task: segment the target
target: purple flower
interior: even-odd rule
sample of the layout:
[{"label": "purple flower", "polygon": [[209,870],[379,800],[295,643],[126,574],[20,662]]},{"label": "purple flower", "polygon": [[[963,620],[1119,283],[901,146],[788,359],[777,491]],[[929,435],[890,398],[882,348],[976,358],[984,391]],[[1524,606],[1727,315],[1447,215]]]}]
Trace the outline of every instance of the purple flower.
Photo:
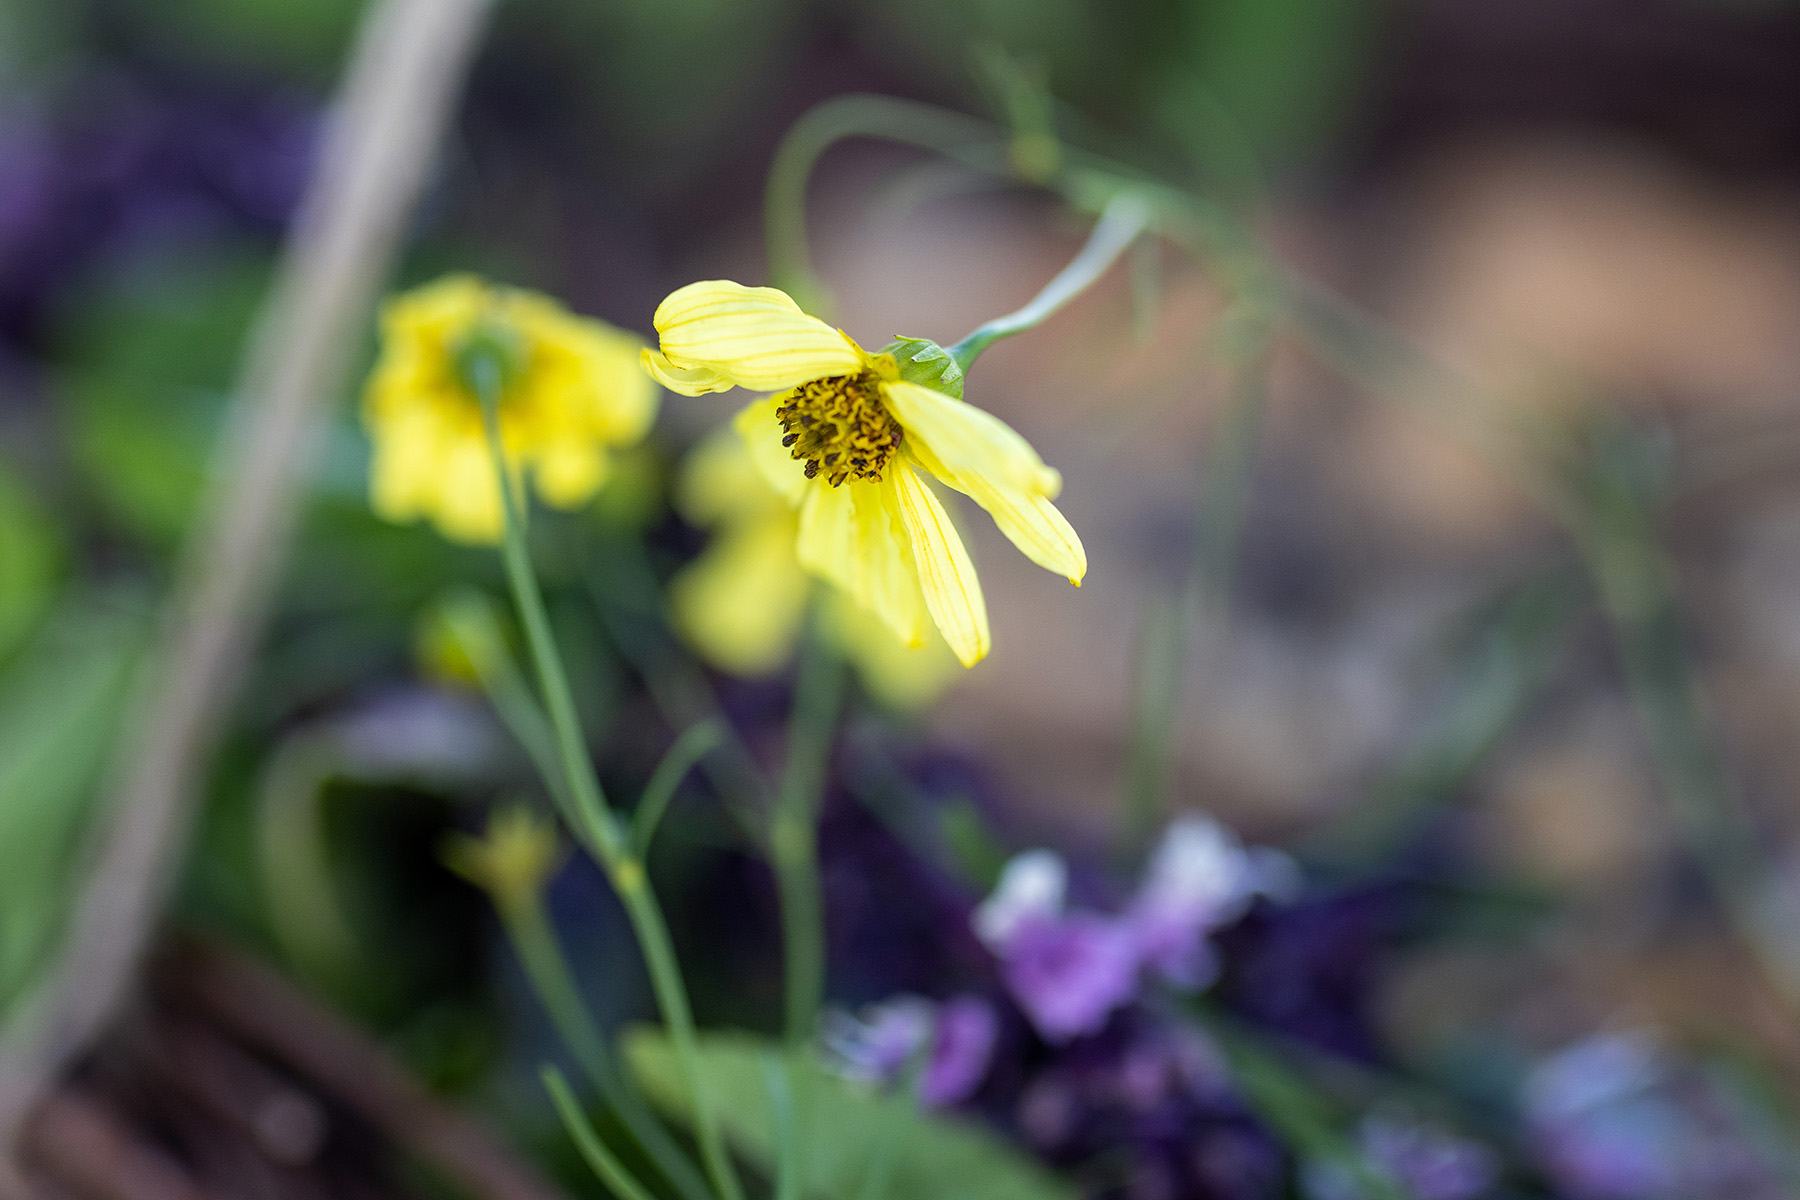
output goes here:
[{"label": "purple flower", "polygon": [[939,1008],[929,1062],[920,1086],[920,1100],[929,1107],[942,1107],[957,1104],[969,1098],[979,1087],[988,1072],[999,1031],[998,1018],[988,1003],[975,996],[954,997]]},{"label": "purple flower", "polygon": [[1218,972],[1216,955],[1206,938],[1217,928],[1241,917],[1256,894],[1290,887],[1295,871],[1290,861],[1275,852],[1246,852],[1231,833],[1210,819],[1187,816],[1172,823],[1155,852],[1138,893],[1122,917],[1112,918],[1084,912],[1065,912],[1068,869],[1061,858],[1047,850],[1028,851],[1010,860],[992,894],[975,912],[972,926],[999,959],[1004,982],[1042,1037],[1054,1043],[1099,1031],[1114,1011],[1137,996],[1140,972],[1147,968],[1190,990],[1208,985]]},{"label": "purple flower", "polygon": [[1012,994],[1041,1036],[1054,1044],[1101,1030],[1112,1012],[1136,997],[1139,959],[1130,930],[1118,922],[1090,914],[1078,913],[1061,918],[1030,918],[1016,928],[1002,950],[1001,974]]},{"label": "purple flower", "polygon": [[988,1003],[971,996],[956,997],[940,1006],[918,996],[903,996],[863,1009],[859,1018],[840,1011],[826,1014],[824,1040],[837,1072],[847,1078],[871,1084],[890,1084],[902,1076],[928,1044],[929,1050],[919,1082],[919,1100],[930,1108],[957,1104],[972,1095],[986,1076],[998,1034],[998,1021]]},{"label": "purple flower", "polygon": [[1019,854],[1008,863],[993,893],[975,912],[972,922],[979,937],[997,955],[1005,985],[1043,1039],[1058,1043],[1100,1030],[1112,1012],[1136,996],[1139,961],[1136,940],[1126,924],[1090,913],[1064,913],[1068,869],[1061,858],[1044,849]]},{"label": "purple flower", "polygon": [[1271,869],[1276,861],[1291,866],[1284,857],[1269,859],[1246,852],[1233,834],[1213,820],[1189,815],[1171,823],[1153,855],[1143,882],[1126,915],[1143,963],[1178,985],[1196,989],[1210,983],[1217,972],[1217,957],[1204,939],[1215,929],[1240,917],[1277,868]]}]

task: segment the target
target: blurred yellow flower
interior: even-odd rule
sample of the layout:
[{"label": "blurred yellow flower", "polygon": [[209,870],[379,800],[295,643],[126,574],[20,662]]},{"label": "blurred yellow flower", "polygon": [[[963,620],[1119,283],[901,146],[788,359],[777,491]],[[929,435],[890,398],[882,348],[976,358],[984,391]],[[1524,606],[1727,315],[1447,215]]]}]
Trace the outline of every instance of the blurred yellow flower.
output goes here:
[{"label": "blurred yellow flower", "polygon": [[504,516],[479,403],[465,379],[462,357],[476,338],[506,349],[507,362],[498,408],[501,439],[509,465],[522,474],[528,470],[544,503],[569,510],[585,504],[609,478],[611,448],[636,443],[654,419],[657,393],[636,367],[641,342],[633,335],[572,314],[545,296],[492,285],[471,275],[453,275],[391,299],[382,313],[380,355],[365,389],[363,417],[373,443],[371,502],[378,515],[397,523],[428,517],[446,537],[463,542],[494,543],[502,536]]},{"label": "blurred yellow flower", "polygon": [[892,354],[868,354],[843,332],[803,313],[785,292],[706,280],[680,289],[665,299],[653,318],[662,349],[642,352],[645,368],[669,389],[693,396],[740,387],[781,393],[748,406],[737,421],[766,477],[798,510],[797,550],[802,566],[840,586],[908,645],[922,644],[930,618],[965,667],[986,656],[991,640],[985,603],[966,548],[921,471],[973,498],[1031,560],[1079,584],[1088,564],[1080,539],[1052,503],[1062,483],[1024,439],[997,418],[950,395],[904,379]]},{"label": "blurred yellow flower", "polygon": [[562,853],[554,822],[540,816],[524,803],[514,803],[491,813],[485,837],[478,838],[464,834],[452,835],[445,844],[442,858],[453,871],[490,893],[497,906],[507,911],[534,900],[561,863]]},{"label": "blurred yellow flower", "polygon": [[[671,580],[670,601],[677,629],[708,662],[733,675],[752,676],[775,672],[791,658],[813,588],[795,553],[800,517],[794,506],[762,476],[742,435],[727,426],[702,442],[686,459],[677,482],[676,505],[685,520],[714,534],[706,550]],[[892,708],[916,708],[935,700],[957,671],[957,662],[935,630],[927,632],[920,646],[909,646],[835,586],[824,585],[820,629],[856,671],[866,691]]]}]

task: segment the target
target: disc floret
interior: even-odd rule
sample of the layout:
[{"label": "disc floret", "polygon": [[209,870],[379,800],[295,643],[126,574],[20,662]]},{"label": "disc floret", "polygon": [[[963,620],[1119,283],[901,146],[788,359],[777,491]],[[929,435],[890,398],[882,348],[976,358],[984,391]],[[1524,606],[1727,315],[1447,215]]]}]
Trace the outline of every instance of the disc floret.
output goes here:
[{"label": "disc floret", "polygon": [[775,412],[784,432],[782,443],[792,458],[805,463],[805,476],[810,480],[823,474],[830,485],[837,488],[850,479],[882,480],[881,472],[900,447],[905,432],[880,400],[880,377],[871,370],[855,374],[826,377],[801,384],[784,397]]}]

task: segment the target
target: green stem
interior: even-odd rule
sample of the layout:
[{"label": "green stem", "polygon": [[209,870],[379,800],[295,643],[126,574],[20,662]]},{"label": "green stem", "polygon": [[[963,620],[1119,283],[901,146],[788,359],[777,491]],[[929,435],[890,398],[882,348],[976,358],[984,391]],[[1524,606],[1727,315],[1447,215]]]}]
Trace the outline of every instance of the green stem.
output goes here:
[{"label": "green stem", "polygon": [[715,718],[707,718],[691,726],[676,739],[645,786],[633,815],[631,841],[634,853],[641,858],[646,857],[655,833],[682,780],[693,767],[726,741],[727,736],[723,722]]},{"label": "green stem", "polygon": [[1082,251],[1027,304],[1014,312],[985,323],[947,350],[965,374],[982,352],[998,340],[1035,328],[1098,280],[1151,223],[1153,211],[1144,198],[1128,189],[1116,192],[1103,211]]},{"label": "green stem", "polygon": [[502,722],[524,750],[549,789],[560,813],[573,826],[574,811],[572,799],[559,759],[555,733],[508,649],[487,597],[472,591],[451,596],[441,610],[453,637],[473,665],[483,690]]},{"label": "green stem", "polygon": [[1645,502],[1601,478],[1595,492],[1592,523],[1581,540],[1601,603],[1612,625],[1630,696],[1679,829],[1722,909],[1772,987],[1790,1007],[1800,1007],[1800,965],[1783,945],[1785,930],[1769,929],[1758,888],[1769,872],[1742,799],[1730,781],[1704,716],[1699,687],[1688,660],[1673,576]]},{"label": "green stem", "polygon": [[1271,328],[1258,329],[1240,364],[1196,490],[1190,558],[1175,601],[1153,601],[1144,621],[1123,799],[1125,851],[1134,852],[1162,823],[1172,764],[1174,733],[1190,640],[1190,626],[1197,618],[1204,636],[1221,626],[1227,616],[1254,455],[1268,384]]},{"label": "green stem", "polygon": [[803,1185],[799,1125],[791,1085],[794,1054],[779,1056],[765,1051],[760,1060],[765,1091],[768,1098],[776,1148],[776,1168],[773,1200],[801,1200]]},{"label": "green stem", "polygon": [[985,121],[923,104],[880,96],[854,95],[830,100],[808,111],[788,129],[772,160],[765,190],[765,228],[771,278],[775,285],[789,292],[804,310],[818,314],[828,307],[828,298],[812,267],[806,232],[805,195],[812,171],[825,150],[838,141],[854,136],[872,136],[957,158],[972,151],[983,167],[1005,174],[1006,146],[995,127]]},{"label": "green stem", "polygon": [[661,1011],[694,1104],[697,1136],[707,1171],[721,1200],[744,1200],[743,1190],[723,1141],[712,1103],[701,1077],[696,1034],[688,999],[662,913],[649,889],[642,863],[628,851],[625,833],[606,802],[583,738],[568,682],[553,637],[524,536],[524,510],[504,454],[498,415],[502,375],[496,354],[473,354],[468,367],[481,408],[504,513],[503,562],[551,721],[563,774],[576,812],[575,831],[607,871],[634,927]]},{"label": "green stem", "polygon": [[702,1175],[622,1076],[582,996],[537,890],[500,907],[503,924],[536,994],[589,1079],[684,1200],[708,1200],[710,1193]]},{"label": "green stem", "polygon": [[1298,856],[1313,870],[1335,878],[1354,878],[1390,862],[1438,808],[1454,800],[1555,677],[1577,618],[1587,611],[1591,593],[1575,566],[1560,559],[1486,599],[1461,623],[1466,631],[1453,646],[1430,698],[1427,717],[1414,739],[1363,793],[1356,804],[1309,835],[1298,845]]},{"label": "green stem", "polygon": [[[685,650],[667,627],[658,581],[639,544],[632,541],[618,547],[618,563],[629,575],[622,588],[612,577],[603,586],[593,569],[583,571],[584,582],[605,629],[622,658],[638,673],[661,717],[675,730],[704,721],[715,722],[724,739],[719,751],[700,760],[700,768],[749,842],[758,842],[774,789],[723,712],[703,669]],[[644,630],[627,628],[614,600],[619,596],[634,615],[655,627],[656,637],[646,636]],[[652,642],[661,647],[660,654],[651,649]]]},{"label": "green stem", "polygon": [[653,1196],[619,1159],[610,1152],[588,1122],[566,1080],[554,1067],[545,1067],[541,1072],[541,1078],[566,1129],[575,1142],[579,1152],[595,1173],[620,1200],[656,1200]]},{"label": "green stem", "polygon": [[835,720],[841,704],[844,677],[841,664],[817,638],[810,638],[803,654],[784,770],[770,833],[770,852],[777,877],[782,916],[786,994],[786,1033],[791,1047],[804,1045],[813,1033],[824,992],[825,938],[822,898],[817,858],[817,821]]}]

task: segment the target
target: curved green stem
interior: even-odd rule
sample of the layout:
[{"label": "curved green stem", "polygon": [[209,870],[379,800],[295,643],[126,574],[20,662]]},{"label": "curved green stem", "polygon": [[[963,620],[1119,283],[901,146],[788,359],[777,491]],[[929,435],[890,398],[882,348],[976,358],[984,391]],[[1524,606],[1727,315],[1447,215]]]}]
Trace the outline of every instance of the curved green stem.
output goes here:
[{"label": "curved green stem", "polygon": [[523,503],[504,455],[498,412],[502,387],[501,363],[495,354],[471,353],[467,371],[480,403],[504,513],[503,563],[524,630],[557,745],[561,768],[575,811],[575,832],[605,869],[628,914],[646,962],[655,994],[694,1104],[696,1133],[709,1176],[721,1200],[744,1200],[744,1192],[724,1143],[711,1100],[700,1076],[697,1040],[690,1006],[663,915],[647,883],[642,863],[630,852],[625,831],[607,804],[587,749],[525,541]]},{"label": "curved green stem", "polygon": [[765,190],[765,228],[771,282],[791,294],[803,309],[816,314],[829,307],[827,295],[813,270],[806,232],[805,198],[808,182],[821,155],[836,142],[855,136],[870,136],[939,153],[985,170],[1005,173],[1006,155],[1003,135],[996,143],[997,128],[985,121],[921,103],[874,95],[843,96],[813,107],[789,128],[773,158]]},{"label": "curved green stem", "polygon": [[1108,202],[1082,251],[1027,304],[1014,312],[985,323],[947,350],[965,374],[982,352],[998,340],[1035,328],[1098,280],[1151,223],[1153,212],[1146,199],[1128,188],[1117,192]]},{"label": "curved green stem", "polygon": [[657,1200],[648,1190],[606,1146],[587,1120],[566,1080],[555,1067],[543,1067],[541,1078],[565,1127],[583,1158],[619,1200]]},{"label": "curved green stem", "polygon": [[723,720],[708,717],[701,720],[684,731],[669,749],[644,788],[633,815],[631,841],[634,853],[641,858],[646,856],[655,833],[683,778],[706,756],[725,743],[727,736]]}]

